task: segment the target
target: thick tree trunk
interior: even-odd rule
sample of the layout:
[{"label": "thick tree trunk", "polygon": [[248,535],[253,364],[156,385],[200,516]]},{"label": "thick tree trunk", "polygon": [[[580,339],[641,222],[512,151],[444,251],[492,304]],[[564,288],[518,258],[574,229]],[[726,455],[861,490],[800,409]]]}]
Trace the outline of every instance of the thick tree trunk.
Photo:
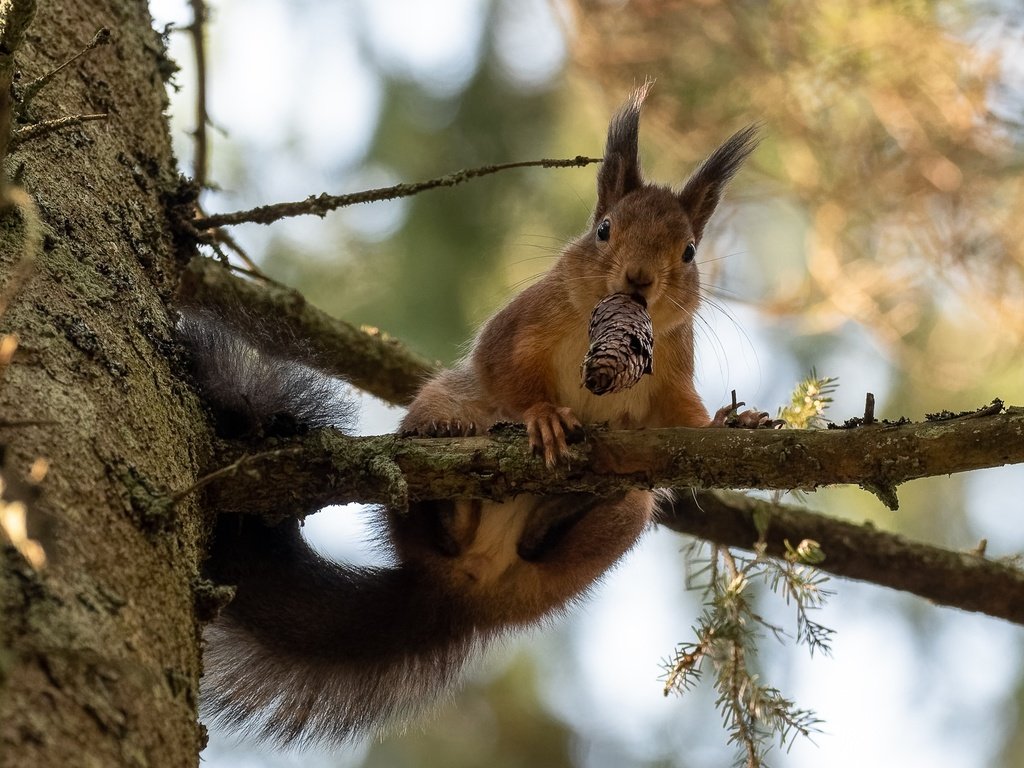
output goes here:
[{"label": "thick tree trunk", "polygon": [[[161,502],[167,492],[190,486],[208,445],[204,422],[193,396],[177,379],[167,305],[184,259],[176,252],[167,207],[179,183],[165,118],[164,74],[170,71],[143,0],[55,0],[42,3],[17,56],[22,84],[52,69],[86,45],[101,26],[111,29],[111,42],[73,63],[33,100],[30,118],[38,120],[79,113],[109,113],[109,117],[18,145],[4,163],[9,178],[17,174],[40,209],[45,245],[0,322],[0,332],[17,334],[20,346],[0,385],[0,442],[6,450],[5,477],[24,476],[37,457],[51,463],[39,497],[29,509],[30,532],[42,540],[48,561],[37,571],[6,545],[0,559],[0,766],[183,766],[196,764],[204,733],[195,718],[200,655],[193,597],[204,525],[192,501],[172,507]],[[0,281],[9,287],[20,259],[26,226],[13,208],[0,212]]]}]

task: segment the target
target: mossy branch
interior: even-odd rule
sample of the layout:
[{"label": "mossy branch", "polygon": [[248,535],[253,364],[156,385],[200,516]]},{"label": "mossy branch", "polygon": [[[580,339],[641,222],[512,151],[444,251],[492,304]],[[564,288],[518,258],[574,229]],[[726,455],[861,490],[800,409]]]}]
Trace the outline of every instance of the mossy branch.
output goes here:
[{"label": "mossy branch", "polygon": [[[269,453],[265,463],[251,471],[228,496],[244,499],[247,510],[262,514],[275,512],[285,499],[299,500],[304,510],[331,503],[384,501],[388,495],[377,477],[367,471],[369,460],[385,456],[396,463],[407,479],[409,497],[414,500],[466,497],[500,500],[522,493],[553,493],[579,491],[606,494],[630,488],[681,487],[729,489],[742,488],[811,490],[828,485],[849,484],[892,487],[908,480],[1024,462],[1024,407],[984,416],[839,430],[664,429],[608,431],[592,428],[583,442],[572,447],[569,465],[549,473],[538,458],[530,455],[521,427],[504,428],[487,437],[428,439],[400,439],[395,436],[349,437],[330,431],[317,432],[285,443],[296,450]],[[221,454],[218,465],[233,463],[244,452],[230,445]],[[226,492],[231,478],[224,478]]]},{"label": "mossy branch", "polygon": [[[793,506],[776,505],[729,491],[691,490],[691,486],[807,488],[844,481],[886,491],[892,502],[896,483],[913,478],[1023,461],[1024,453],[1022,408],[987,408],[975,415],[894,426],[876,422],[843,430],[653,430],[631,433],[600,433],[578,451],[570,469],[548,474],[528,453],[515,432],[491,438],[402,440],[395,437],[347,438],[329,432],[294,441],[299,451],[245,457],[245,472],[210,484],[219,508],[272,515],[301,515],[326,504],[353,501],[388,503],[395,498],[395,482],[378,471],[382,461],[404,472],[409,497],[471,495],[498,498],[518,492],[603,491],[636,486],[686,487],[662,521],[667,527],[724,545],[751,549],[759,534],[758,523],[768,519],[768,552],[784,556],[785,542],[820,541],[827,560],[819,566],[830,573],[907,591],[937,603],[985,613],[1024,624],[1024,573],[1012,566],[979,556],[926,545],[864,525],[852,524]],[[207,305],[240,304],[287,326],[315,352],[308,362],[347,378],[357,385],[396,405],[409,402],[421,382],[437,368],[391,339],[357,329],[308,305],[297,292],[244,279],[213,260],[196,258],[190,266],[183,293],[187,300]],[[242,446],[224,445],[211,469],[230,465],[248,453]],[[615,456],[630,457],[614,472]]]},{"label": "mossy branch", "polygon": [[[352,439],[328,430],[268,445],[266,454],[246,456],[246,472],[224,475],[209,485],[210,500],[217,509],[272,516],[299,516],[329,504],[353,502],[395,503],[395,480],[379,470],[383,461],[401,470],[409,499],[472,497],[500,500],[520,493],[607,492],[633,487],[724,488],[811,488],[840,483],[894,485],[905,480],[1024,461],[1024,408],[1009,408],[1007,412],[939,421],[841,430],[763,430],[685,429],[633,431],[591,431],[585,443],[574,447],[570,466],[549,473],[529,451],[520,428],[501,430],[491,438],[405,439],[392,435]],[[664,522],[672,527],[725,545],[751,548],[759,535],[758,510],[767,511],[769,552],[784,555],[784,540],[816,539],[827,556],[821,569],[912,592],[939,603],[982,612],[1024,624],[1024,573],[1008,565],[919,543],[796,508],[778,506],[732,494],[720,495],[686,490]],[[218,454],[219,467],[237,462],[244,452],[240,446],[224,444]]]}]

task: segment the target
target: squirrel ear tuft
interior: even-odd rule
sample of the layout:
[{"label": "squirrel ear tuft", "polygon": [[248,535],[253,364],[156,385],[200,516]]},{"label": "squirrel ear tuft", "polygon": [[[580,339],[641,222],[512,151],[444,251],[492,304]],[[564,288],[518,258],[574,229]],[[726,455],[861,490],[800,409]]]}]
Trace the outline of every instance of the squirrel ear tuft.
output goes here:
[{"label": "squirrel ear tuft", "polygon": [[607,210],[627,194],[643,185],[638,154],[638,138],[640,113],[643,102],[654,82],[648,79],[643,85],[633,90],[627,99],[613,116],[609,126],[603,163],[597,177],[598,199],[595,214],[595,223],[602,219]]},{"label": "squirrel ear tuft", "polygon": [[689,178],[679,196],[680,203],[690,217],[696,243],[700,242],[705,226],[718,205],[724,188],[736,173],[743,162],[753,151],[759,143],[759,124],[753,124],[735,133],[702,162]]}]

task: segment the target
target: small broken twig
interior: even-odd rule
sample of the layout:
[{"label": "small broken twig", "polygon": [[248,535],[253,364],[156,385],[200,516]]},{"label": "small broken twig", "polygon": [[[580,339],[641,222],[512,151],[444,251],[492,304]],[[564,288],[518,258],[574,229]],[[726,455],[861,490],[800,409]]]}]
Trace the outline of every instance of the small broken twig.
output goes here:
[{"label": "small broken twig", "polygon": [[34,140],[55,132],[87,122],[105,119],[110,115],[104,113],[88,114],[69,115],[64,117],[41,121],[33,124],[27,125],[14,131],[11,137],[10,145],[12,149],[26,142]]},{"label": "small broken twig", "polygon": [[108,44],[111,38],[111,31],[107,28],[100,28],[89,43],[85,47],[55,68],[29,82],[19,89],[20,103],[17,109],[18,117],[24,117],[27,113],[31,102],[38,93],[58,74],[87,53],[98,47]]},{"label": "small broken twig", "polygon": [[195,141],[195,154],[193,164],[193,178],[201,191],[207,184],[208,154],[208,143],[207,128],[209,121],[207,106],[207,87],[205,41],[205,31],[208,14],[205,0],[190,0],[193,16],[192,23],[188,28],[193,44],[193,53],[196,69],[195,127],[193,133]]}]

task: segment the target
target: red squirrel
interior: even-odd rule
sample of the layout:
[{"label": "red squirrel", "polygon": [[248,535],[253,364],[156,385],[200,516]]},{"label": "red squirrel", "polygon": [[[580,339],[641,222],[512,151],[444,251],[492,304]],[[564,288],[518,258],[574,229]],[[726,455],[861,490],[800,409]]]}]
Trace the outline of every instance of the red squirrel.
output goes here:
[{"label": "red squirrel", "polygon": [[[207,629],[203,706],[216,720],[279,742],[344,742],[408,719],[451,689],[466,661],[492,639],[555,614],[583,595],[638,539],[655,514],[656,493],[636,490],[603,499],[580,493],[543,496],[523,495],[502,503],[467,500],[418,501],[407,511],[383,510],[381,526],[393,560],[387,567],[359,568],[324,560],[306,545],[294,520],[277,525],[225,514],[219,518],[208,569],[213,579],[238,586],[235,598]],[[613,428],[722,425],[730,408],[711,419],[694,388],[694,317],[701,296],[695,254],[725,186],[757,144],[754,127],[738,131],[698,166],[679,192],[643,181],[637,147],[640,110],[649,86],[634,91],[610,122],[603,164],[597,175],[597,203],[589,227],[567,245],[553,267],[483,325],[466,359],[426,381],[400,425],[404,434],[428,436],[480,434],[499,421],[525,422],[531,445],[550,468],[566,457],[568,438],[584,424],[606,422]],[[580,385],[580,365],[587,351],[589,315],[600,299],[615,292],[642,296],[654,323],[655,371],[627,391],[596,396]],[[241,377],[252,393],[239,392],[217,351],[233,334],[192,317],[183,322],[183,334],[198,353],[198,377],[209,399],[235,402],[243,411],[268,402],[278,411],[281,387],[303,390],[312,371],[288,375],[251,338],[232,353],[240,369],[262,355],[272,361]],[[767,415],[747,411],[743,421],[756,427]],[[308,414],[295,420],[322,426],[333,418],[310,419]]]}]

